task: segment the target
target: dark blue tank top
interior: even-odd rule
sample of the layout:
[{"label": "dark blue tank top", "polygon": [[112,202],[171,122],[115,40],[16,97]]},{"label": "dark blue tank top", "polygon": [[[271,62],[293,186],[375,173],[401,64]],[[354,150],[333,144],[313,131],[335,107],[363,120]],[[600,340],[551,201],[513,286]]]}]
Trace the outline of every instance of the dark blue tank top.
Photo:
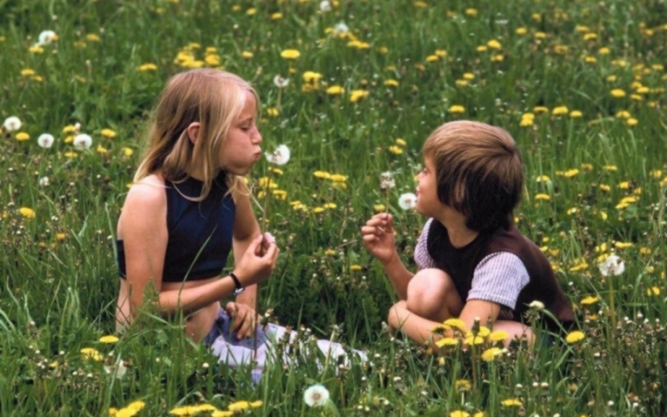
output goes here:
[{"label": "dark blue tank top", "polygon": [[[227,194],[226,176],[224,172],[214,179],[210,192],[206,199],[200,202],[188,200],[182,196],[199,197],[204,183],[193,178],[188,179],[179,185],[166,181],[168,243],[165,256],[162,281],[167,282],[177,282],[210,278],[220,274],[225,265],[232,246],[233,228],[235,216],[235,206],[231,194]],[[117,240],[117,260],[120,277],[126,278],[125,254],[122,240]]]}]

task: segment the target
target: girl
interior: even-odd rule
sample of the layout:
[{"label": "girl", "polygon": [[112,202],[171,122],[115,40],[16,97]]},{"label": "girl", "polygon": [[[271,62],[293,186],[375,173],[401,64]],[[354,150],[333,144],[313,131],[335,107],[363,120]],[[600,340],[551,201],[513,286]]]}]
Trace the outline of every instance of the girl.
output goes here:
[{"label": "girl", "polygon": [[[267,279],[274,269],[280,251],[269,233],[262,234],[251,207],[248,190],[242,179],[260,158],[262,137],[256,125],[259,98],[251,85],[236,75],[211,69],[198,69],[175,75],[168,83],[161,95],[154,113],[148,137],[147,149],[126,199],[118,224],[117,254],[121,279],[117,308],[117,327],[122,329],[132,323],[144,306],[148,288],[158,294],[154,302],[164,316],[183,316],[186,321],[185,330],[189,336],[210,346],[218,357],[231,365],[255,361],[258,365],[253,374],[255,381],[259,376],[270,349],[271,339],[282,338],[286,328],[271,325],[265,330],[255,330],[256,316],[254,309],[258,283]],[[343,355],[342,347],[334,343],[321,341],[317,344],[326,354]],[[232,250],[236,265],[231,273],[220,275]],[[237,297],[222,309],[219,301],[232,295]]]}]

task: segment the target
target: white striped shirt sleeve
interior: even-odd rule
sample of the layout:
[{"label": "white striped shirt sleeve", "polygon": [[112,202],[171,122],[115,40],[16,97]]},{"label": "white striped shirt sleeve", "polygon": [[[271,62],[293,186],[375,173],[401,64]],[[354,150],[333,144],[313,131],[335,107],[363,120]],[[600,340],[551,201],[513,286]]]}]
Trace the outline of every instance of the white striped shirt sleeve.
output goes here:
[{"label": "white striped shirt sleeve", "polygon": [[471,286],[467,300],[482,300],[491,301],[515,310],[517,300],[520,292],[529,283],[529,275],[524,265],[517,255],[507,252],[497,252],[489,255],[482,259],[475,269]]},{"label": "white striped shirt sleeve", "polygon": [[416,263],[419,270],[430,268],[436,268],[435,262],[430,256],[428,252],[427,245],[428,232],[432,223],[433,219],[431,217],[425,224],[414,251],[414,259]]}]

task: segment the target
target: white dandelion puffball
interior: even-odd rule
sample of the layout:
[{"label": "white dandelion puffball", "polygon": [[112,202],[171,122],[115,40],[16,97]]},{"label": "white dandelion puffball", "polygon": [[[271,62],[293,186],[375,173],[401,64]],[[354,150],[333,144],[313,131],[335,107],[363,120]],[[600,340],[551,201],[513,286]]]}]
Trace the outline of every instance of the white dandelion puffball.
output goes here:
[{"label": "white dandelion puffball", "polygon": [[609,276],[617,276],[622,274],[625,269],[625,265],[622,259],[615,255],[610,255],[603,261],[598,265],[601,274],[606,277]]},{"label": "white dandelion puffball", "polygon": [[382,190],[386,190],[393,189],[395,186],[395,181],[392,173],[388,171],[380,174],[380,189]]},{"label": "white dandelion puffball", "polygon": [[539,311],[544,310],[545,306],[542,302],[538,300],[534,300],[527,306],[530,308]]},{"label": "white dandelion puffball", "polygon": [[50,182],[49,183],[49,178],[46,176],[42,177],[38,180],[38,182],[39,186],[44,187],[48,186]]},{"label": "white dandelion puffball", "polygon": [[81,150],[88,149],[92,146],[92,140],[91,136],[82,133],[77,135],[76,136],[73,141],[73,144],[76,148]]},{"label": "white dandelion puffball", "polygon": [[345,23],[341,22],[334,26],[333,33],[334,36],[339,36],[345,34],[349,32],[349,28]]},{"label": "white dandelion puffball", "polygon": [[324,0],[320,2],[319,8],[321,12],[329,12],[333,9],[332,8],[330,1],[326,0]]},{"label": "white dandelion puffball", "polygon": [[45,30],[40,33],[38,37],[38,45],[46,45],[51,43],[57,39],[57,36],[55,32],[51,30]]},{"label": "white dandelion puffball", "polygon": [[308,387],[304,393],[304,402],[310,407],[321,407],[325,405],[329,400],[330,396],[329,392],[325,386],[319,384]]},{"label": "white dandelion puffball", "polygon": [[22,124],[21,120],[17,117],[15,116],[11,116],[4,120],[3,127],[7,132],[11,132],[17,130],[21,128]]},{"label": "white dandelion puffball", "polygon": [[290,151],[288,147],[284,144],[278,146],[276,150],[272,152],[266,152],[265,155],[268,161],[273,164],[278,165],[285,165],[289,161],[290,157]]},{"label": "white dandelion puffball", "polygon": [[43,148],[51,148],[54,142],[54,136],[48,133],[44,133],[39,136],[37,140],[39,146]]},{"label": "white dandelion puffball", "polygon": [[401,195],[400,194],[398,201],[400,208],[407,211],[407,210],[414,209],[416,206],[417,200],[417,196],[413,193],[405,193]]},{"label": "white dandelion puffball", "polygon": [[273,83],[279,88],[284,88],[288,86],[289,84],[289,80],[290,79],[286,78],[281,77],[283,76],[277,75],[273,78]]}]

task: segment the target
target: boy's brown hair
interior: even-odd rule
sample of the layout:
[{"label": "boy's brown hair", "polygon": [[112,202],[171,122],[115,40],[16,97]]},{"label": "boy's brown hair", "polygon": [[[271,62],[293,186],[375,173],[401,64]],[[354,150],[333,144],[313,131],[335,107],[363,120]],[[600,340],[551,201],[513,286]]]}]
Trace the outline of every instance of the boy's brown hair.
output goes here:
[{"label": "boy's brown hair", "polygon": [[510,134],[503,129],[483,123],[471,121],[456,121],[443,124],[430,134],[423,147],[424,156],[432,161],[436,172],[438,199],[466,216],[466,227],[476,231],[488,231],[513,224],[513,210],[519,201],[523,183],[523,166],[520,154]]}]

